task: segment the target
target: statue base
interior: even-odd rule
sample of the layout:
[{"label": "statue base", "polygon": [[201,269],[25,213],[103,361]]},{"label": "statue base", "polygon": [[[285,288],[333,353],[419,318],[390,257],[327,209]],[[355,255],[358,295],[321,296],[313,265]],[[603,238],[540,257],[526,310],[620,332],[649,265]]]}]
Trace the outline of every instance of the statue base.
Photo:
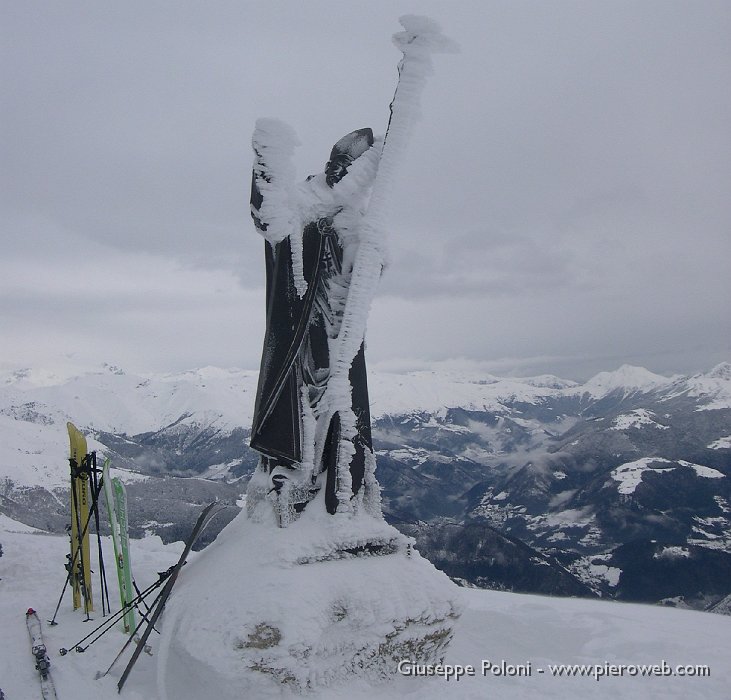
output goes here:
[{"label": "statue base", "polygon": [[255,698],[280,697],[284,688],[303,693],[358,677],[379,681],[395,675],[402,658],[421,663],[437,663],[442,659],[459,613],[459,588],[413,549],[412,541],[381,520],[367,515],[328,516],[315,499],[291,528],[280,528],[273,522],[254,522],[243,513],[225,528],[215,542],[184,568],[163,617],[162,639],[158,661],[158,688],[161,698],[190,697]]}]

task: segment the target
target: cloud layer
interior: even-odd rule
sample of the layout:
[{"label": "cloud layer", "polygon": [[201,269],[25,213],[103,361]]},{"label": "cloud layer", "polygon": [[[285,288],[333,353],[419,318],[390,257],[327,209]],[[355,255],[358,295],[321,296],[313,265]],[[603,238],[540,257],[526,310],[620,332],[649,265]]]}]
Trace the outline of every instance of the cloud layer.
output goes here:
[{"label": "cloud layer", "polygon": [[[553,371],[575,378],[628,361],[666,372],[700,370],[731,356],[728,261],[731,257],[731,92],[731,12],[727,4],[674,2],[440,3],[411,0],[398,9],[431,15],[462,45],[462,54],[438,57],[403,170],[390,234],[391,262],[370,317],[368,338],[371,361],[401,367],[458,358],[498,364],[507,372]],[[257,367],[263,325],[263,252],[248,215],[250,135],[257,116],[274,116],[293,124],[301,139],[297,166],[302,177],[321,169],[333,142],[355,127],[385,128],[398,56],[389,39],[398,26],[392,2],[357,4],[317,1],[305,3],[175,3],[130,2],[112,7],[89,3],[5,3],[0,11],[5,32],[0,55],[4,86],[2,148],[0,303],[3,363],[55,365],[71,356],[85,362],[113,361],[140,370],[219,364]]]}]

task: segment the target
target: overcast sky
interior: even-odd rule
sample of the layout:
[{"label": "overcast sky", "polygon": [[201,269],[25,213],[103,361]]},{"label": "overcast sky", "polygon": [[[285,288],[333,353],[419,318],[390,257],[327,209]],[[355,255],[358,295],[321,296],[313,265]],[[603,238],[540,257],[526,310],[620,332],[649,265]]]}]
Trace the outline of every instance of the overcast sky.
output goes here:
[{"label": "overcast sky", "polygon": [[117,364],[134,371],[173,371],[206,365],[258,368],[264,326],[263,245],[249,218],[250,138],[257,117],[278,117],[294,127],[302,143],[296,158],[299,176],[321,171],[334,141],[355,128],[385,129],[400,54],[390,41],[402,13],[427,14],[463,47],[458,55],[438,55],[403,168],[390,235],[391,264],[376,295],[367,333],[369,364],[384,370],[473,365],[498,374],[552,373],[575,379],[631,362],[662,373],[702,371],[731,358],[731,10],[729,2],[410,1],[166,2],[2,2],[0,72],[2,76],[1,146],[0,367]]}]

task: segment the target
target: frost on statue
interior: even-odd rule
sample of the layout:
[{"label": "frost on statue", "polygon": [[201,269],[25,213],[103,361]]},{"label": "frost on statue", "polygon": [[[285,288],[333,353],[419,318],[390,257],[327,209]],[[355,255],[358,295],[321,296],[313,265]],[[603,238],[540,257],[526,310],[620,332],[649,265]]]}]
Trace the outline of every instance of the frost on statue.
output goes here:
[{"label": "frost on statue", "polygon": [[296,187],[292,155],[299,141],[291,128],[275,119],[258,120],[252,141],[255,155],[251,199],[252,213],[256,226],[266,239],[266,332],[251,441],[262,457],[247,494],[247,511],[252,520],[261,521],[274,511],[280,527],[285,527],[315,500],[330,514],[357,514],[363,511],[380,518],[380,502],[371,442],[368,397],[363,346],[367,316],[385,260],[385,235],[395,176],[411,130],[418,117],[420,96],[427,76],[432,72],[432,53],[457,50],[430,18],[409,15],[399,18],[403,29],[392,38],[403,54],[386,136],[376,141],[370,129],[358,129],[337,141],[324,171]]},{"label": "frost on statue", "polygon": [[375,140],[370,128],[359,129],[344,136],[333,147],[323,173],[312,175],[298,187],[294,185],[291,155],[297,139],[289,127],[275,120],[258,120],[252,141],[255,155],[251,195],[251,211],[257,230],[265,237],[266,293],[266,330],[250,445],[262,455],[248,491],[247,506],[250,516],[257,518],[257,511],[273,507],[281,527],[289,524],[320,491],[327,513],[350,512],[363,508],[375,515],[380,514],[378,487],[375,477],[364,349],[362,340],[348,372],[347,403],[356,426],[349,436],[343,435],[341,414],[331,392],[327,391],[331,377],[331,346],[340,333],[363,218],[367,209],[378,164],[381,143]]},{"label": "frost on statue", "polygon": [[293,130],[278,120],[258,120],[253,138],[255,156],[251,201],[255,225],[266,240],[266,332],[251,441],[262,457],[247,491],[247,511],[234,519],[190,566],[167,605],[158,661],[158,684],[161,697],[280,698],[285,687],[303,693],[358,677],[380,680],[394,676],[400,659],[427,664],[442,659],[460,609],[456,586],[415,551],[410,540],[386,523],[382,515],[372,445],[363,343],[367,316],[385,260],[385,226],[395,173],[417,113],[421,87],[431,68],[430,53],[446,45],[436,26],[425,18],[405,17],[394,42],[404,53],[386,139],[375,139],[370,129],[359,129],[338,140],[323,172],[296,186],[292,155],[298,142]]}]

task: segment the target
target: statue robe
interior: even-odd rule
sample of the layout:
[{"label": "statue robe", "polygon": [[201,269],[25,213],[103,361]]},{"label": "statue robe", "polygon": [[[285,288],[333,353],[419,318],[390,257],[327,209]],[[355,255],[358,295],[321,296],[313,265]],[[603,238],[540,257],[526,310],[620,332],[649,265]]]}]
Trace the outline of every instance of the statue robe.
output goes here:
[{"label": "statue robe", "polygon": [[[330,218],[306,223],[303,232],[303,273],[308,287],[303,297],[298,296],[292,271],[292,256],[290,236],[275,244],[265,242],[266,288],[266,328],[250,443],[268,462],[269,471],[280,465],[296,469],[303,458],[303,401],[308,401],[313,410],[323,392],[329,372],[328,331],[327,313],[323,308],[329,294],[328,283],[341,270],[343,250]],[[352,390],[352,407],[357,419],[355,453],[350,462],[353,495],[357,494],[363,483],[367,451],[372,452],[369,404],[364,349],[362,344],[350,368],[349,378]],[[313,467],[312,486],[320,473],[326,472],[325,499],[328,512],[334,513],[337,507],[337,471],[340,430],[339,415],[331,416],[322,453],[321,463]],[[255,170],[252,182],[252,215],[258,228],[265,231],[266,225],[257,215],[263,201]]]}]

